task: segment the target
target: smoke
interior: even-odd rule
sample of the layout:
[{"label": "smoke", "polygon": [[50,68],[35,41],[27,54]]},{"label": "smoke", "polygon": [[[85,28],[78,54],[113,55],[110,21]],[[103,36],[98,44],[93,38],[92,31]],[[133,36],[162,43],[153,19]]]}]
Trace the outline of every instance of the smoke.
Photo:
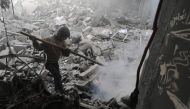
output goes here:
[{"label": "smoke", "polygon": [[118,99],[125,96],[129,96],[134,89],[135,88],[136,78],[136,74],[137,68],[141,58],[145,45],[146,44],[140,44],[140,42],[136,40],[137,41],[133,41],[126,43],[128,44],[123,45],[118,49],[115,51],[117,56],[119,56],[119,60],[115,60],[108,63],[103,67],[100,68],[99,71],[100,74],[98,79],[94,81],[95,87],[94,86],[95,91],[94,96],[95,99],[108,100],[112,98],[112,97],[116,97]]},{"label": "smoke", "polygon": [[139,11],[139,17],[140,17],[142,21],[140,22],[148,23],[151,27],[152,25],[154,20],[158,5],[160,0],[144,0],[146,1],[142,1],[140,2]]},{"label": "smoke", "polygon": [[94,0],[96,5],[94,5],[95,7],[95,12],[96,16],[105,15],[117,17],[115,16],[119,16],[118,17],[126,15],[130,15],[130,17],[136,16],[134,15],[136,14],[137,16],[137,12],[138,12],[136,0]]}]

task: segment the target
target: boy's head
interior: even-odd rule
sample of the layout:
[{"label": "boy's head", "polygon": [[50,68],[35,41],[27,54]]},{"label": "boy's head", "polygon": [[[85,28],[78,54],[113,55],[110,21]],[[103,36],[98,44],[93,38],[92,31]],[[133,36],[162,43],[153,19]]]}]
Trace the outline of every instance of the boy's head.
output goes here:
[{"label": "boy's head", "polygon": [[62,26],[59,28],[58,29],[55,33],[54,38],[59,41],[66,40],[68,38],[70,38],[70,29],[69,31],[68,27],[64,26]]}]

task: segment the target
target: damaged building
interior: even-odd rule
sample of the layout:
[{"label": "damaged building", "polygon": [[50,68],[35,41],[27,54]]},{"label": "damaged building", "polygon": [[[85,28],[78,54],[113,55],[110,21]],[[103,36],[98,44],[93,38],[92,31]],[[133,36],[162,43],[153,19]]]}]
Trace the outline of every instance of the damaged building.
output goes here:
[{"label": "damaged building", "polygon": [[[189,81],[189,36],[190,12],[188,4],[188,0],[110,0],[15,0],[0,0],[1,11],[0,18],[0,109],[189,109],[190,105],[188,81]],[[56,64],[51,64],[51,58],[56,60]],[[43,49],[38,48],[43,47]]]}]

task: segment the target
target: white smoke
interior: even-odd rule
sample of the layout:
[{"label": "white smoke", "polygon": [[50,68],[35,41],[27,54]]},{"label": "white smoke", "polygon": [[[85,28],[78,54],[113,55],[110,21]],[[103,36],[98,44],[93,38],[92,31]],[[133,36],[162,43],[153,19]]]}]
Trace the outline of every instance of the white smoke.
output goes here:
[{"label": "white smoke", "polygon": [[119,56],[119,60],[112,61],[108,63],[106,63],[106,65],[100,68],[99,71],[100,74],[98,79],[94,81],[95,85],[95,96],[94,94],[95,99],[108,100],[114,97],[118,98],[116,99],[120,99],[120,98],[128,95],[129,96],[134,89],[135,88],[136,78],[137,67],[138,67],[146,42],[140,44],[140,41],[138,40],[135,41],[131,41],[124,45],[122,45],[120,49],[116,50],[117,55]]},{"label": "white smoke", "polygon": [[96,4],[95,11],[96,16],[106,15],[111,16],[118,17],[128,15],[129,18],[133,18],[133,17],[137,16],[138,9],[136,8],[138,8],[136,0],[93,0],[95,1],[94,3]]}]

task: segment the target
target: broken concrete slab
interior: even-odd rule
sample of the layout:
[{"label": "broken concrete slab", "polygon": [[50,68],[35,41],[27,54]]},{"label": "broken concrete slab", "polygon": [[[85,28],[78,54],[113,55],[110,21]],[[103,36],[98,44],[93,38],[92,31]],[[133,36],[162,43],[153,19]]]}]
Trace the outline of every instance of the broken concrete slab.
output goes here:
[{"label": "broken concrete slab", "polygon": [[84,22],[88,23],[92,20],[91,17],[86,17],[84,20]]},{"label": "broken concrete slab", "polygon": [[88,79],[90,76],[91,75],[96,72],[96,71],[98,67],[98,65],[94,64],[96,65],[94,65],[90,67],[85,71],[79,74],[79,77],[83,80]]},{"label": "broken concrete slab", "polygon": [[118,17],[115,19],[119,24],[126,25],[128,24],[128,21],[126,17],[122,16],[120,17]]},{"label": "broken concrete slab", "polygon": [[26,50],[28,46],[28,44],[26,43],[21,42],[17,40],[12,40],[11,42],[10,40],[10,44],[14,49],[16,53],[17,53],[22,50]]},{"label": "broken concrete slab", "polygon": [[33,30],[38,30],[40,28],[32,24],[27,23],[23,23],[22,22],[21,27],[32,31]]},{"label": "broken concrete slab", "polygon": [[89,40],[91,40],[96,36],[94,36],[90,34],[85,37]]},{"label": "broken concrete slab", "polygon": [[57,16],[59,17],[54,18],[54,21],[56,25],[62,25],[67,24],[67,22],[64,16],[59,16],[61,17]]},{"label": "broken concrete slab", "polygon": [[0,52],[6,48],[7,47],[3,44],[0,44]]},{"label": "broken concrete slab", "polygon": [[95,27],[97,28],[93,28],[92,35],[97,36],[99,36],[103,38],[109,38],[111,34],[113,34],[112,30],[105,28],[99,27]]},{"label": "broken concrete slab", "polygon": [[92,25],[94,27],[99,27],[108,25],[111,26],[111,21],[110,23],[109,19],[104,16],[100,16],[102,17],[97,17],[93,18],[91,26]]},{"label": "broken concrete slab", "polygon": [[27,49],[27,45],[13,45],[13,47],[16,53],[17,53],[22,50],[26,50]]},{"label": "broken concrete slab", "polygon": [[6,44],[7,42],[7,38],[6,37],[2,37],[0,40],[0,44]]},{"label": "broken concrete slab", "polygon": [[84,33],[88,33],[92,31],[92,27],[90,26],[88,26],[81,31]]},{"label": "broken concrete slab", "polygon": [[[1,56],[6,55],[10,54],[9,53],[9,48],[7,46],[6,49],[2,50],[0,53]],[[11,51],[14,53],[16,53],[13,47],[11,47]]]},{"label": "broken concrete slab", "polygon": [[41,38],[46,38],[50,36],[51,36],[52,32],[50,30],[46,29],[40,29],[31,33],[35,35],[39,37],[37,38],[43,39]]}]

